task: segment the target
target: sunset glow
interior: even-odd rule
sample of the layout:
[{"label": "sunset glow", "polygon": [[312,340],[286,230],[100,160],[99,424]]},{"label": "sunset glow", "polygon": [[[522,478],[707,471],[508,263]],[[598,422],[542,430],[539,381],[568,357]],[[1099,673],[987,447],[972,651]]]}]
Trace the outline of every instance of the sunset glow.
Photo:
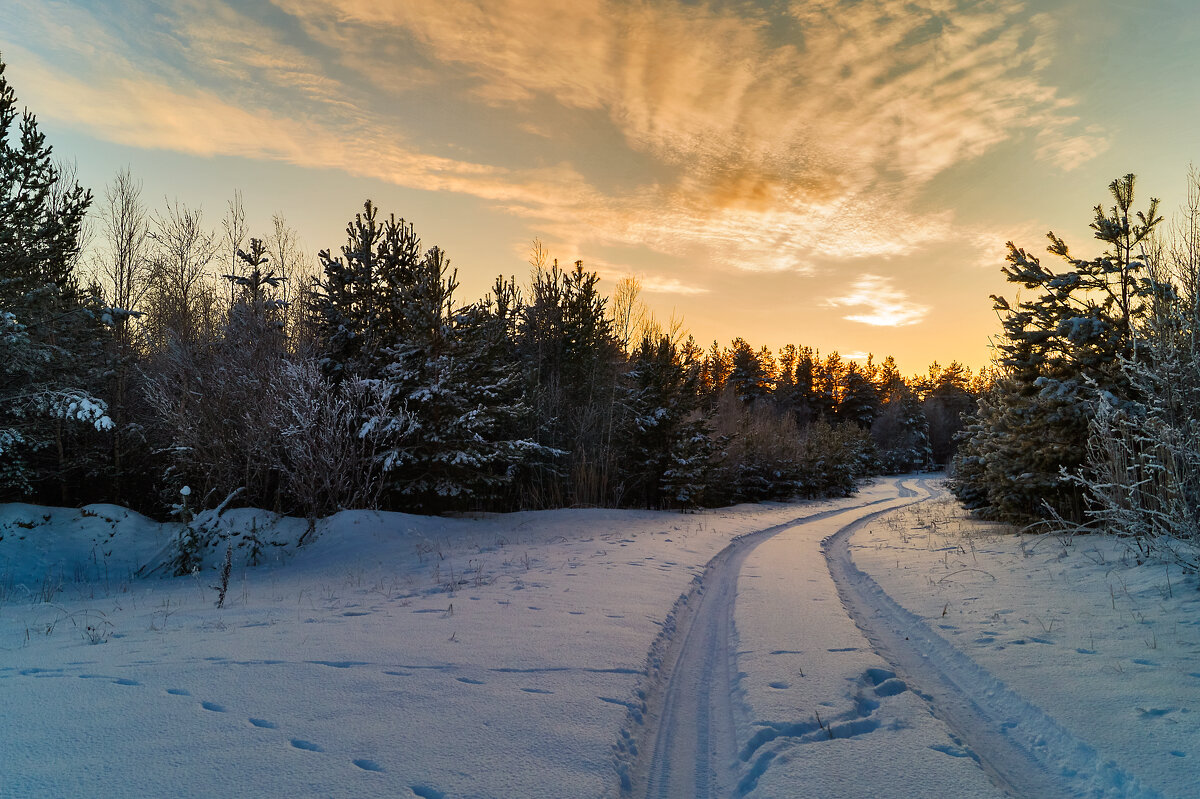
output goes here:
[{"label": "sunset glow", "polygon": [[[984,365],[994,321],[987,296],[1005,289],[998,269],[1007,238],[1039,250],[1046,229],[1059,230],[1086,254],[1089,211],[1114,176],[1137,171],[1142,189],[1175,206],[1196,144],[1181,133],[1146,147],[1156,113],[1194,115],[1195,78],[1178,72],[1151,93],[1136,93],[1139,83],[1182,58],[1197,17],[1185,10],[1167,26],[1165,2],[1134,10],[1094,3],[800,0],[771,4],[528,0],[277,0],[253,3],[200,0],[148,3],[13,0],[5,4],[0,47],[21,100],[36,112],[59,156],[77,161],[81,179],[98,193],[125,164],[144,181],[148,200],[201,204],[214,226],[235,189],[242,189],[253,227],[283,213],[313,251],[342,244],[344,225],[365,198],[414,222],[426,243],[444,246],[459,269],[465,293],[478,296],[499,272],[525,277],[528,245],[536,237],[563,262],[584,259],[612,287],[623,274],[640,277],[645,299],[662,319],[675,310],[701,342],[738,336],[776,348],[791,341],[833,351],[894,354],[908,373],[935,359]],[[1112,114],[1114,98],[1125,96],[1136,113]]]}]

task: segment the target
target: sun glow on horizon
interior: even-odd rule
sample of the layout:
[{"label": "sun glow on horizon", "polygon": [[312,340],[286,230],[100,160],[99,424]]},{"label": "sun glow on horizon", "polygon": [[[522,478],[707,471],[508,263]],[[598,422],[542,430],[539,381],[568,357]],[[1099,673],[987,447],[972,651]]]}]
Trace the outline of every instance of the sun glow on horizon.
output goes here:
[{"label": "sun glow on horizon", "polygon": [[[466,244],[441,236],[451,252],[463,247],[481,276],[513,271],[507,253],[535,237],[558,242],[611,275],[639,274],[645,294],[687,298],[686,312],[724,339],[740,334],[880,351],[859,333],[863,326],[913,330],[938,314],[960,317],[971,293],[976,331],[991,327],[985,296],[996,288],[996,272],[981,277],[975,264],[996,258],[990,230],[1033,226],[1026,210],[985,225],[954,195],[974,190],[956,176],[1019,151],[1027,164],[1081,176],[1115,145],[1112,121],[1085,114],[1076,86],[1059,84],[1055,65],[1064,18],[1043,4],[978,0],[949,7],[939,0],[794,0],[783,5],[588,0],[563,6],[538,0],[498,0],[483,7],[468,0],[274,0],[256,5],[220,0],[189,0],[142,8],[137,3],[13,0],[0,46],[22,98],[46,122],[132,154],[155,152],[178,156],[175,194],[185,201],[220,203],[187,196],[188,175],[207,159],[230,157],[384,187],[406,205],[435,206],[439,225],[458,218]],[[910,352],[979,363],[985,344],[981,335],[974,355],[937,353],[924,332],[895,339]],[[786,331],[769,331],[758,309],[776,307],[785,292],[798,310]],[[479,209],[512,226],[504,238],[475,239],[470,221]],[[933,286],[922,264],[933,256],[946,263],[950,279]],[[327,209],[334,231],[353,207]],[[305,236],[321,247],[338,245],[322,234]]]}]

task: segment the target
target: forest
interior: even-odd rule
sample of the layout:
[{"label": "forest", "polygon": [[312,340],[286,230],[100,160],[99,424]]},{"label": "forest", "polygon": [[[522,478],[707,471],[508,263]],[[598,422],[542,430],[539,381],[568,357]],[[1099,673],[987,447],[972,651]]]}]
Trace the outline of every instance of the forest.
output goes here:
[{"label": "forest", "polygon": [[905,379],[891,358],[861,363],[790,344],[775,353],[742,340],[702,347],[677,319],[659,323],[641,300],[638,280],[626,277],[606,296],[598,276],[581,261],[564,268],[535,240],[526,283],[500,275],[486,298],[463,299],[447,251],[423,244],[412,224],[367,202],[348,223],[345,242],[310,259],[281,215],[267,231],[249,231],[239,193],[215,228],[197,208],[176,201],[148,208],[138,180],[126,169],[95,194],[77,184],[72,166],[56,163],[32,113],[18,114],[14,91],[0,74],[0,326],[0,455],[0,499],[63,505],[119,503],[158,517],[233,503],[315,518],[347,507],[429,512],[582,506],[686,508],[762,500],[849,494],[861,476],[923,469],[950,459],[961,420],[987,382],[957,363]]}]

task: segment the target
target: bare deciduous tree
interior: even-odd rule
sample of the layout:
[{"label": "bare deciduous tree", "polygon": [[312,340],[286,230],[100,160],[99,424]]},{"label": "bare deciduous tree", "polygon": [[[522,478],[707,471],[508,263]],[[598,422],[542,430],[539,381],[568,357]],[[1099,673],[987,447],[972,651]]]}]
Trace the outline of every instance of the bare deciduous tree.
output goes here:
[{"label": "bare deciduous tree", "polygon": [[[222,243],[224,247],[224,257],[228,259],[230,270],[229,274],[240,276],[242,264],[237,254],[245,245],[248,234],[248,230],[242,198],[241,190],[235,190],[233,198],[228,202],[226,214],[222,220],[224,235]],[[229,302],[231,306],[235,299],[235,287],[234,282],[230,280],[230,289]]]},{"label": "bare deciduous tree", "polygon": [[152,288],[148,299],[153,308],[151,323],[159,341],[164,341],[169,334],[184,342],[193,342],[212,330],[216,321],[216,297],[207,270],[219,247],[214,233],[204,227],[202,210],[185,207],[176,202],[166,204],[164,209],[153,217],[150,237],[156,244],[152,265]]},{"label": "bare deciduous tree", "polygon": [[[95,270],[105,293],[105,301],[115,308],[130,312],[137,312],[150,286],[150,231],[147,211],[141,199],[142,182],[134,179],[129,169],[121,169],[105,189],[100,221],[101,249],[94,257]],[[120,320],[114,320],[119,331],[125,327],[123,314]]]}]

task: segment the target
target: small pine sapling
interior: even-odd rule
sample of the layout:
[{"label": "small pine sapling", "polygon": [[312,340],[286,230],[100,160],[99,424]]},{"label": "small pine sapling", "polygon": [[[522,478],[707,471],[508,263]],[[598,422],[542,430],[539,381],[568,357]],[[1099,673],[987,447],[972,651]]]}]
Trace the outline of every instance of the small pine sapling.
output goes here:
[{"label": "small pine sapling", "polygon": [[227,548],[225,557],[220,576],[220,584],[212,587],[218,592],[217,608],[223,608],[224,603],[226,596],[232,568],[232,545],[226,547]]}]

